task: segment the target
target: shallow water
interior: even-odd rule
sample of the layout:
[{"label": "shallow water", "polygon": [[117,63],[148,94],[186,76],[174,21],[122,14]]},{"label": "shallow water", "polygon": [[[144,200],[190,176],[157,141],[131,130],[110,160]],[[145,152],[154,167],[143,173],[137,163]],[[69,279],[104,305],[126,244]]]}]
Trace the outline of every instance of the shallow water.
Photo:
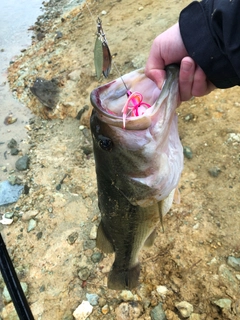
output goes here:
[{"label": "shallow water", "polygon": [[[19,55],[23,49],[27,48],[31,43],[32,32],[28,31],[29,27],[34,24],[37,18],[41,13],[41,8],[42,0],[23,0],[19,1],[15,0],[1,0],[0,21],[0,181],[4,180],[7,178],[17,159],[16,156],[11,156],[7,147],[7,143],[13,138],[19,143],[19,149],[25,152],[27,148],[27,143],[25,141],[27,137],[27,130],[24,128],[32,114],[29,109],[21,104],[18,100],[14,99],[8,85],[7,78],[7,69],[11,60],[14,60],[14,57]],[[8,126],[4,124],[4,120],[11,112],[14,118],[18,118],[16,122]]]}]

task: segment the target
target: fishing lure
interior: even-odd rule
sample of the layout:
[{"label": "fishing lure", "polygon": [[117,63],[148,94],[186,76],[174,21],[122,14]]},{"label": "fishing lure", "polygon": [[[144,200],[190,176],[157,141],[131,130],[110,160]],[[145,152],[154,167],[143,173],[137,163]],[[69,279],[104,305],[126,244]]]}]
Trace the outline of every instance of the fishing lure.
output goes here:
[{"label": "fishing lure", "polygon": [[101,19],[98,16],[97,23],[97,36],[94,49],[94,61],[97,78],[99,80],[101,76],[102,73],[106,79],[107,78],[110,72],[111,68],[111,63],[112,59],[110,51],[107,42],[106,37],[103,31]]},{"label": "fishing lure", "polygon": [[146,110],[147,109],[151,107],[151,105],[147,103],[143,102],[143,98],[142,94],[138,92],[134,92],[132,93],[131,91],[127,90],[127,94],[128,98],[122,110],[123,116],[123,128],[125,128],[126,118],[129,116],[139,116],[143,115]]}]

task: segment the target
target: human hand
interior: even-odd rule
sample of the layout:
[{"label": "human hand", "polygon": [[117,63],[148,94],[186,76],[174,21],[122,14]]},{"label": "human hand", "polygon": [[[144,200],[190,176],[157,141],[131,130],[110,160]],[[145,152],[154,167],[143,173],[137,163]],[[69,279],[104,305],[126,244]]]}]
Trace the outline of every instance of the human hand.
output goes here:
[{"label": "human hand", "polygon": [[183,101],[189,100],[193,96],[199,97],[209,93],[216,88],[207,78],[204,72],[194,61],[191,57],[189,57],[185,47],[180,33],[179,24],[177,23],[157,37],[153,42],[147,62],[145,70],[145,75],[155,82],[159,88],[161,88],[165,79],[166,73],[164,69],[167,65],[174,63],[180,64],[179,81],[179,86],[180,100]]}]

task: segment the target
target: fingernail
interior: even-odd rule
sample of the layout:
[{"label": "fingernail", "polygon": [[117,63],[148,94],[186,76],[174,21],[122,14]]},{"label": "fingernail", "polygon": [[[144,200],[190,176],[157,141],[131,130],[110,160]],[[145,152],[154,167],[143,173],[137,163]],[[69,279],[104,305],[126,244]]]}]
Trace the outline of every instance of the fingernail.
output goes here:
[{"label": "fingernail", "polygon": [[183,71],[188,72],[190,71],[192,67],[192,63],[190,62],[184,61],[183,63],[182,61],[182,66],[181,66]]}]

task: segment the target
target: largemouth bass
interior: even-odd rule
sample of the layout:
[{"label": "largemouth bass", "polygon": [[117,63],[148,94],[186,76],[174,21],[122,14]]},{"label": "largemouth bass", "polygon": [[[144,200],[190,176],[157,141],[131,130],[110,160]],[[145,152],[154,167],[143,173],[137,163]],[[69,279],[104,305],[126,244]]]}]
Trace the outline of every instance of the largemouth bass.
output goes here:
[{"label": "largemouth bass", "polygon": [[[131,289],[137,286],[140,272],[138,257],[139,252],[143,246],[153,244],[156,229],[160,219],[167,213],[172,204],[174,191],[178,184],[183,166],[183,152],[178,132],[176,109],[179,104],[178,83],[178,66],[167,66],[167,74],[164,86],[161,91],[152,81],[145,76],[143,69],[131,72],[118,79],[91,91],[91,102],[94,108],[90,120],[96,168],[98,191],[98,202],[101,215],[101,220],[97,235],[97,246],[105,253],[115,252],[115,260],[108,277],[108,288],[118,290]],[[132,111],[138,105],[138,115]],[[141,98],[137,99],[140,93]]]}]

